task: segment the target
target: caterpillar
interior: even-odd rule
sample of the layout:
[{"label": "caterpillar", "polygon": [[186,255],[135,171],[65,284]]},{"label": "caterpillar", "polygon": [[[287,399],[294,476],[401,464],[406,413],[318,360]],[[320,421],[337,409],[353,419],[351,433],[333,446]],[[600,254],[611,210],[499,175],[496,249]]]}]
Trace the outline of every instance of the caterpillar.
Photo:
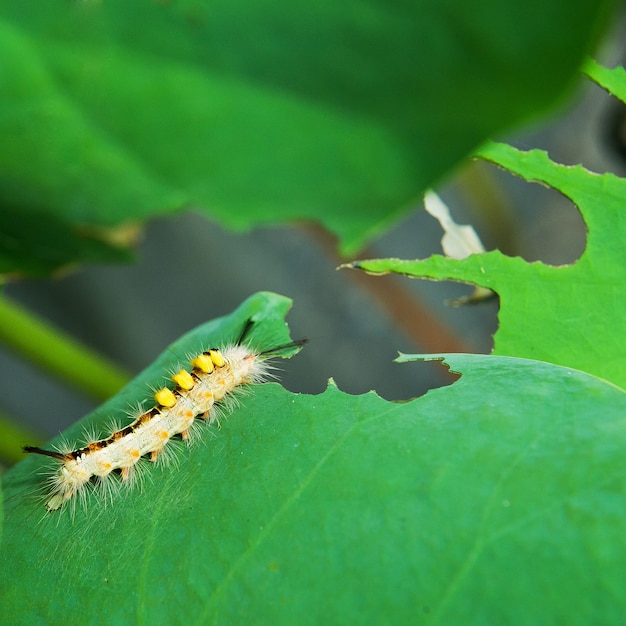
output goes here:
[{"label": "caterpillar", "polygon": [[52,512],[60,509],[77,498],[86,503],[86,489],[95,482],[106,492],[112,490],[108,482],[115,471],[120,474],[122,483],[133,483],[140,459],[147,457],[154,463],[162,455],[171,439],[177,435],[188,442],[190,431],[197,417],[210,424],[217,420],[220,408],[228,408],[231,395],[244,385],[263,382],[267,379],[272,368],[267,360],[284,350],[303,346],[306,340],[299,340],[258,352],[242,342],[253,323],[249,319],[237,343],[204,351],[190,360],[191,370],[182,369],[171,376],[175,388],[163,387],[154,392],[155,406],[137,416],[129,425],[113,431],[109,436],[93,441],[77,449],[45,449],[34,446],[23,446],[24,453],[48,456],[61,464],[48,478],[47,512]]}]

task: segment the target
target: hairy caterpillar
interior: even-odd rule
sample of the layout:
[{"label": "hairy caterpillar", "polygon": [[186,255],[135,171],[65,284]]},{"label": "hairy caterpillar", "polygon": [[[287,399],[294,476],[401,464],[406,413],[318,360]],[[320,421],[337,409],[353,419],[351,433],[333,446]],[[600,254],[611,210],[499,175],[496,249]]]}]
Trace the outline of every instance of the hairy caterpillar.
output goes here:
[{"label": "hairy caterpillar", "polygon": [[46,507],[49,512],[57,510],[76,498],[86,501],[86,488],[97,482],[105,493],[111,493],[111,485],[107,482],[115,471],[119,471],[123,483],[132,483],[140,460],[147,455],[153,463],[160,457],[171,438],[179,434],[183,440],[187,440],[196,417],[210,424],[217,419],[219,408],[226,406],[231,395],[244,385],[262,382],[267,379],[271,366],[267,361],[281,351],[302,346],[306,340],[300,340],[258,352],[242,342],[253,323],[249,319],[237,343],[220,348],[214,348],[203,352],[190,360],[191,370],[182,369],[171,376],[176,388],[163,387],[154,394],[156,406],[142,413],[130,424],[113,432],[107,437],[93,441],[77,449],[69,450],[48,450],[33,446],[24,446],[23,451],[54,458],[61,466],[48,477],[49,490]]}]

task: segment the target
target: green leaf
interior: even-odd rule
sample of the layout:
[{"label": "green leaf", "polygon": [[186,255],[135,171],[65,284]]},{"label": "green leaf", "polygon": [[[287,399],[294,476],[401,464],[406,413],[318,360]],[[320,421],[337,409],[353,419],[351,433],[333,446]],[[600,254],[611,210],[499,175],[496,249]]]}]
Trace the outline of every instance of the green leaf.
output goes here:
[{"label": "green leaf", "polygon": [[619,66],[612,69],[606,68],[600,65],[592,59],[588,59],[583,68],[583,72],[599,85],[604,88],[623,102],[626,102],[626,70]]},{"label": "green leaf", "polygon": [[9,274],[10,279],[27,276],[34,277],[45,277],[54,269],[61,267],[65,268],[80,263],[111,263],[130,262],[135,256],[126,248],[135,238],[115,243],[115,230],[92,230],[68,223],[63,215],[49,214],[49,210],[42,206],[2,206],[0,212],[0,274]]},{"label": "green leaf", "polygon": [[499,328],[494,337],[494,354],[526,357],[568,366],[588,372],[626,387],[626,318],[623,313],[623,286],[626,282],[626,255],[624,223],[624,199],[626,195],[626,181],[611,174],[597,175],[580,166],[570,167],[554,164],[543,151],[521,152],[507,145],[491,143],[479,150],[479,155],[530,181],[540,182],[559,190],[577,205],[588,228],[586,249],[580,259],[572,265],[553,267],[539,262],[529,263],[520,258],[507,257],[498,250],[458,260],[438,256],[414,261],[391,259],[359,261],[349,265],[371,273],[398,273],[413,277],[457,280],[493,289],[500,297]]},{"label": "green leaf", "polygon": [[[344,252],[354,251],[412,205],[418,194],[487,137],[553,104],[570,84],[614,2],[591,0],[528,0],[442,3],[432,0],[407,3],[371,2],[213,2],[158,2],[123,0],[88,2],[6,0],[0,8],[0,49],[3,60],[0,81],[0,195],[4,208],[31,217],[17,247],[0,241],[0,272],[41,273],[78,259],[106,255],[102,248],[119,227],[194,205],[233,229],[292,219],[317,219],[340,236]],[[50,222],[64,235],[79,239],[73,246],[44,236]],[[33,242],[47,240],[42,256]]]},{"label": "green leaf", "polygon": [[[182,453],[179,467],[151,467],[142,492],[134,491],[107,508],[95,502],[74,521],[49,515],[38,524],[44,508],[20,493],[37,477],[41,462],[29,458],[6,476],[8,508],[0,571],[0,616],[20,616],[23,623],[60,623],[75,615],[94,622],[105,607],[109,623],[307,624],[312,623],[552,624],[616,624],[626,612],[622,580],[626,562],[626,475],[622,458],[626,443],[626,395],[614,386],[578,371],[521,359],[468,355],[445,356],[452,369],[463,373],[459,381],[407,403],[390,403],[372,394],[351,398],[332,386],[320,396],[293,395],[274,383],[256,386],[220,429]],[[238,311],[226,334],[230,335],[249,312]]]}]

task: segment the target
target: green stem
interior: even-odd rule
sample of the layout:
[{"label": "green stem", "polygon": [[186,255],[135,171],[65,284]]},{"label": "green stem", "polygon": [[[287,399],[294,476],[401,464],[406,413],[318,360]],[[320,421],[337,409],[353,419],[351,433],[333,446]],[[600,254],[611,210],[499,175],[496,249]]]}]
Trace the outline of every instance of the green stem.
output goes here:
[{"label": "green stem", "polygon": [[5,297],[0,297],[0,341],[4,343],[36,365],[98,399],[105,399],[111,397],[130,379],[129,375],[117,366],[46,323]]}]

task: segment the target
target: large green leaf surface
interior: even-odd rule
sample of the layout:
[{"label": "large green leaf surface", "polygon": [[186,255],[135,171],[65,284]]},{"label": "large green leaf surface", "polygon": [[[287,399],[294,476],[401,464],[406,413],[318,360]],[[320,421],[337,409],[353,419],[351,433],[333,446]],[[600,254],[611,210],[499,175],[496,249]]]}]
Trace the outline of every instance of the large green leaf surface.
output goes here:
[{"label": "large green leaf surface", "polygon": [[[0,135],[0,198],[0,271],[39,274],[80,259],[107,259],[102,243],[111,244],[109,258],[120,258],[118,228],[188,206],[198,207],[228,226],[238,228],[296,218],[318,220],[340,236],[344,251],[354,250],[414,203],[419,193],[487,137],[552,104],[574,78],[613,2],[550,0],[485,1],[349,2],[238,2],[109,0],[105,2],[53,0],[44,3],[8,0],[0,5]],[[14,215],[28,215],[28,229]],[[62,237],[46,236],[50,224]],[[69,253],[66,238],[78,238]]]},{"label": "large green leaf surface", "polygon": [[[626,444],[626,396],[617,387],[581,372],[536,361],[495,356],[451,355],[442,358],[462,376],[453,384],[409,402],[391,403],[373,394],[350,397],[332,385],[319,396],[294,395],[273,382],[253,387],[219,430],[206,431],[190,449],[181,445],[178,467],[147,466],[143,489],[124,493],[109,507],[95,498],[74,516],[47,513],[35,493],[46,458],[28,458],[5,476],[6,520],[0,563],[0,624],[46,623],[255,624],[387,623],[410,624],[616,624],[626,612],[622,581],[626,563],[626,474],[622,457]],[[127,389],[85,422],[102,425],[126,404],[146,396],[146,382],[158,386],[184,353],[235,338],[248,317],[257,320],[252,340],[264,346],[287,340],[282,318],[289,302],[271,294],[258,294],[229,317],[213,322],[176,343]],[[383,374],[387,364],[375,362]]]},{"label": "large green leaf surface", "polygon": [[626,387],[626,318],[624,314],[626,275],[626,181],[611,174],[598,175],[579,166],[572,167],[555,164],[541,151],[521,152],[508,145],[491,143],[481,149],[479,155],[530,181],[540,182],[558,190],[573,201],[580,211],[588,229],[585,252],[574,264],[556,267],[537,262],[529,263],[518,257],[509,257],[496,250],[459,260],[436,255],[424,260],[381,259],[356,262],[350,265],[372,273],[398,273],[413,277],[459,280],[494,289],[500,297],[499,327],[494,337],[494,354],[532,358],[577,368]]}]

